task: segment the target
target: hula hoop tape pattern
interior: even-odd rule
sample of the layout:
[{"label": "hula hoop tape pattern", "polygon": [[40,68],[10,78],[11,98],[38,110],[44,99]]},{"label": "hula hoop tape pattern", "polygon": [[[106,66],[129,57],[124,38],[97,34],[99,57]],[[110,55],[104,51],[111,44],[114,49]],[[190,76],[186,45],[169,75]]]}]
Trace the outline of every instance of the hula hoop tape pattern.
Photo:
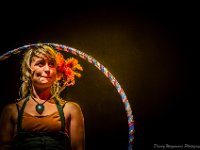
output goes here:
[{"label": "hula hoop tape pattern", "polygon": [[86,54],[85,53],[74,48],[59,44],[53,43],[37,43],[35,44],[31,44],[20,47],[7,52],[0,56],[0,61],[4,60],[8,58],[13,54],[15,54],[19,53],[24,50],[32,46],[36,46],[47,45],[51,46],[58,50],[63,50],[63,51],[71,53],[78,56],[92,64],[100,70],[106,76],[117,90],[121,97],[122,101],[124,104],[127,115],[128,121],[129,133],[128,150],[132,150],[133,143],[134,141],[134,137],[133,135],[135,130],[134,129],[134,121],[131,108],[128,100],[126,95],[124,91],[117,80],[116,79],[104,66],[92,57]]}]

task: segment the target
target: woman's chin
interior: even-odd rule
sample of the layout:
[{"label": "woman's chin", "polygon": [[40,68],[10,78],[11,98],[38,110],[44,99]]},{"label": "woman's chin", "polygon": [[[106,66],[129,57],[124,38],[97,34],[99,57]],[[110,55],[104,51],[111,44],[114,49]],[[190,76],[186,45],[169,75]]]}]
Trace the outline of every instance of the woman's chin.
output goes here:
[{"label": "woman's chin", "polygon": [[40,80],[41,84],[48,84],[53,82],[52,78],[41,78]]},{"label": "woman's chin", "polygon": [[45,80],[40,80],[42,81],[38,82],[38,85],[42,87],[42,86],[47,87],[52,85],[53,83],[53,81]]}]

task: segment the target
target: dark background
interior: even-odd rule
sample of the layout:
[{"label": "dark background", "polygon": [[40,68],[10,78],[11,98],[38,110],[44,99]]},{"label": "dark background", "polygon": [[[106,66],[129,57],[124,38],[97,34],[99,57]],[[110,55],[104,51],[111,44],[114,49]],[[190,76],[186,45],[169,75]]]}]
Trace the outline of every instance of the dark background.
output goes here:
[{"label": "dark background", "polygon": [[[1,26],[0,30],[1,42],[0,53],[1,55],[6,52],[24,45],[41,42],[45,42],[63,44],[80,50],[93,57],[103,65],[113,74],[124,90],[131,106],[135,122],[135,131],[134,135],[135,139],[133,146],[134,150],[145,150],[156,149],[153,144],[158,144],[162,145],[169,144],[173,145],[196,144],[200,144],[199,137],[200,130],[198,121],[199,115],[199,108],[197,104],[199,99],[197,88],[195,86],[198,81],[197,77],[198,65],[197,47],[195,47],[197,31],[198,11],[196,4],[188,3],[146,3],[100,4],[93,4],[48,3],[44,4],[32,2],[28,4],[6,5],[1,5],[6,11],[1,10]],[[89,63],[82,59],[77,57],[82,65],[84,69],[82,78],[77,79],[77,84],[72,88],[68,88],[61,95],[77,102],[80,104],[85,117],[86,141],[86,149],[104,149],[102,150],[113,149],[122,150],[127,149],[128,141],[128,129],[126,113],[120,96],[115,88],[105,76],[99,70]],[[21,54],[16,54],[5,60],[0,62],[1,76],[1,92],[0,97],[2,110],[3,106],[17,98],[20,85],[20,64]],[[70,54],[65,54],[67,58]]]}]

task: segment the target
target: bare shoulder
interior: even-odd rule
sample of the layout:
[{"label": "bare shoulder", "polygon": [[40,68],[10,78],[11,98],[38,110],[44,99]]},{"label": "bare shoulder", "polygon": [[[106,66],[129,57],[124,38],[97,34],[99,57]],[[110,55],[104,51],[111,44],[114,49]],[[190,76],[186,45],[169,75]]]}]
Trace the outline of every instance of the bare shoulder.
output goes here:
[{"label": "bare shoulder", "polygon": [[65,108],[68,109],[74,109],[77,110],[75,109],[80,110],[81,109],[79,104],[74,102],[68,102],[65,104]]},{"label": "bare shoulder", "polygon": [[5,105],[1,113],[2,118],[4,116],[9,117],[17,114],[17,110],[16,103],[12,103]]},{"label": "bare shoulder", "polygon": [[81,108],[79,104],[74,102],[67,102],[65,105],[64,109],[66,112],[73,113],[82,113]]},{"label": "bare shoulder", "polygon": [[10,113],[14,111],[17,111],[16,104],[17,103],[12,103],[5,105],[2,111],[5,112],[9,112]]}]

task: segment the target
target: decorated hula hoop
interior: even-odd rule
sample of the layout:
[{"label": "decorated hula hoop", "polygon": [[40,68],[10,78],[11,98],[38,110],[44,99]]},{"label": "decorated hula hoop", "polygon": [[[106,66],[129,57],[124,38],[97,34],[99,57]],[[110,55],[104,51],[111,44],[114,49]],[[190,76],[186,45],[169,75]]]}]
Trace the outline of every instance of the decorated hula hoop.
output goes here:
[{"label": "decorated hula hoop", "polygon": [[129,131],[129,135],[128,150],[132,150],[132,145],[134,141],[134,135],[133,137],[134,131],[134,121],[131,108],[128,100],[126,95],[124,91],[117,80],[116,79],[102,64],[95,59],[85,53],[74,48],[69,47],[64,45],[52,43],[37,43],[35,44],[31,44],[20,47],[7,52],[0,56],[0,61],[4,60],[8,58],[13,54],[15,54],[19,53],[24,50],[32,46],[36,46],[47,45],[51,46],[58,50],[62,50],[66,52],[68,52],[81,57],[82,59],[86,60],[90,63],[92,64],[100,70],[106,76],[115,87],[120,95],[123,103],[124,103],[126,114],[127,112],[128,123]]}]

